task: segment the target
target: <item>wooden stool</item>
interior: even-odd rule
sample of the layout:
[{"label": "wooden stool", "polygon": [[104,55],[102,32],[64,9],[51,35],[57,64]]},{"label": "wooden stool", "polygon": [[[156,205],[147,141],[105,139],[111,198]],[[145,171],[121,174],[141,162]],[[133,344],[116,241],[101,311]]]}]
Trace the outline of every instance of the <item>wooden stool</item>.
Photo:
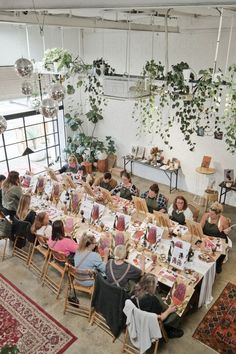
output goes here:
[{"label": "wooden stool", "polygon": [[218,201],[218,191],[212,190],[205,190],[204,197],[204,198],[206,202],[205,207],[205,211],[207,210],[209,205],[214,202],[217,201]]}]

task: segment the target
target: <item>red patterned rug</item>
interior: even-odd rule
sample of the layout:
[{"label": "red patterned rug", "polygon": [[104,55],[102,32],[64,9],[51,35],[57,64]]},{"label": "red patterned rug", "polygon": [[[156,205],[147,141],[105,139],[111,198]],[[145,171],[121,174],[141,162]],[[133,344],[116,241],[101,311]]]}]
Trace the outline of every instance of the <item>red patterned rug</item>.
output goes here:
[{"label": "red patterned rug", "polygon": [[236,284],[228,283],[217,300],[208,312],[194,333],[193,337],[219,353],[224,354],[236,354]]},{"label": "red patterned rug", "polygon": [[21,354],[59,354],[64,353],[67,348],[77,339],[71,332],[64,327],[22,292],[3,276],[0,273],[0,349],[6,345],[13,346],[17,346]]}]

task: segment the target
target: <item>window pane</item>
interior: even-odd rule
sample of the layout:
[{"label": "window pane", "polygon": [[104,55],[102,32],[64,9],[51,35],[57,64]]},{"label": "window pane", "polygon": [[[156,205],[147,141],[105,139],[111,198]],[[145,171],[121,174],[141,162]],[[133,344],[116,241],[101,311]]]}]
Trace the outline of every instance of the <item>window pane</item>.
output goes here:
[{"label": "window pane", "polygon": [[25,141],[25,136],[24,129],[22,128],[16,128],[16,129],[8,131],[8,130],[4,133],[5,143],[7,145],[14,143],[19,142]]},{"label": "window pane", "polygon": [[5,152],[3,147],[0,147],[0,161],[6,160],[5,159]]},{"label": "window pane", "polygon": [[36,138],[44,135],[44,131],[43,124],[36,124],[38,125],[34,125],[32,126],[26,127],[26,133],[28,141],[30,139],[34,139]]},{"label": "window pane", "polygon": [[16,128],[23,127],[23,118],[18,118],[14,119],[8,119],[7,122],[7,129],[12,129]]},{"label": "window pane", "polygon": [[53,145],[58,145],[59,143],[58,134],[52,134],[48,136],[47,137],[47,141],[48,147],[55,146]]},{"label": "window pane", "polygon": [[23,143],[19,143],[7,146],[6,145],[7,157],[8,159],[15,158],[21,156],[23,156],[22,155],[26,148],[26,144],[25,142]]},{"label": "window pane", "polygon": [[1,134],[0,137],[0,147],[3,146],[3,136],[2,138],[3,134]]},{"label": "window pane", "polygon": [[16,159],[10,160],[9,161],[9,168],[10,170],[14,170],[18,171],[22,176],[24,174],[26,170],[29,170],[28,160],[27,156],[22,156]]},{"label": "window pane", "polygon": [[49,159],[49,163],[54,163],[60,155],[59,152],[59,148],[57,147],[51,147],[53,148],[49,148],[48,151]]},{"label": "window pane", "polygon": [[43,116],[40,114],[36,115],[30,116],[25,117],[25,124],[26,126],[29,125],[40,123],[44,122],[43,121]]},{"label": "window pane", "polygon": [[8,174],[8,173],[6,161],[2,162],[0,162],[0,168],[1,174],[5,175],[6,177]]}]

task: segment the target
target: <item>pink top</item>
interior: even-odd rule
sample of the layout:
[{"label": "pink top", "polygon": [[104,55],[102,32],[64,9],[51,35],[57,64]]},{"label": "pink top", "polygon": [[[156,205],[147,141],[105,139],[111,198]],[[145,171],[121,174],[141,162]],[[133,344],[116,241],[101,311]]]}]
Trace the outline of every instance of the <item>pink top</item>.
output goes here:
[{"label": "pink top", "polygon": [[63,238],[63,239],[56,241],[51,240],[51,239],[47,242],[49,247],[56,251],[61,252],[62,252],[67,256],[71,253],[75,253],[78,249],[78,244],[73,240],[69,238]]}]

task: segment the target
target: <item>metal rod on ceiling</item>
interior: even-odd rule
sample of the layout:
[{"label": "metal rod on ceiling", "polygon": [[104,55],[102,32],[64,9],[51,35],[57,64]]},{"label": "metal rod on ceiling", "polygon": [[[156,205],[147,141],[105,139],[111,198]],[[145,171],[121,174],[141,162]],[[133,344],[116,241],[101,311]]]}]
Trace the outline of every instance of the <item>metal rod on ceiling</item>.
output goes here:
[{"label": "metal rod on ceiling", "polygon": [[234,15],[232,15],[231,21],[231,25],[230,30],[228,44],[227,53],[226,57],[225,70],[224,74],[228,73],[227,72],[228,66],[229,56],[231,44],[232,36],[233,27],[234,23]]},{"label": "metal rod on ceiling", "polygon": [[30,49],[29,42],[29,36],[28,27],[26,24],[25,28],[26,32],[26,38],[27,48],[28,58],[30,61],[31,57]]},{"label": "metal rod on ceiling", "polygon": [[168,16],[171,9],[168,9],[165,15],[165,75],[166,77],[169,70],[169,60],[168,43]]},{"label": "metal rod on ceiling", "polygon": [[220,41],[221,32],[222,28],[223,12],[223,8],[220,9],[222,10],[216,9],[218,10],[220,14],[220,18],[218,32],[217,40],[216,44],[216,48],[214,61],[213,70],[213,75],[215,74],[216,70],[218,54]]}]

